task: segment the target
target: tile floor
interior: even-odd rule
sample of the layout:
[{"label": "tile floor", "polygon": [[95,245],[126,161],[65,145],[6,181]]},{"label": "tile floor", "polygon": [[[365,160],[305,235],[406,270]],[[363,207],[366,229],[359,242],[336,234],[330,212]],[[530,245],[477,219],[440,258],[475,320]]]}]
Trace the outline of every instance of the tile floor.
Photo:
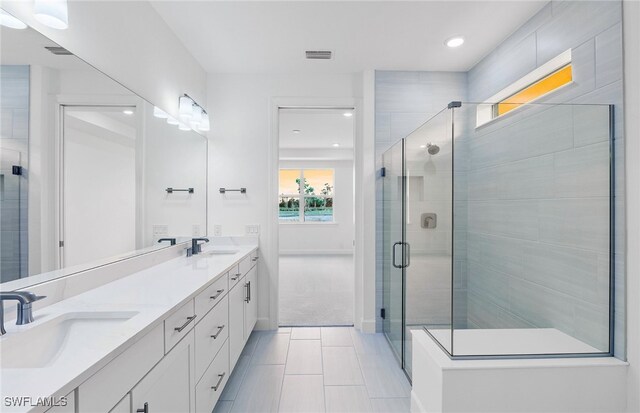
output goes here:
[{"label": "tile floor", "polygon": [[281,255],[279,261],[280,292],[279,290],[280,310],[279,319],[281,325],[301,326],[336,325],[353,325],[354,276],[352,255]]},{"label": "tile floor", "polygon": [[277,332],[253,332],[213,413],[244,412],[347,412],[351,413],[364,412],[395,413],[410,412],[410,384],[395,359],[383,334],[362,334],[352,327],[295,327],[281,329]]}]

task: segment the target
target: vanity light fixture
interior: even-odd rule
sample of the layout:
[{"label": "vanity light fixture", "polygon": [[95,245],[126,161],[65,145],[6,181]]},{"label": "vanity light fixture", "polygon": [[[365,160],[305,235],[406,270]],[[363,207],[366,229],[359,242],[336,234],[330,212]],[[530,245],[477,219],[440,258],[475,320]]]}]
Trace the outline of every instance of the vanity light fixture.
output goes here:
[{"label": "vanity light fixture", "polygon": [[68,28],[68,11],[67,0],[34,0],[34,16],[39,22],[49,27],[56,29],[63,30]]},{"label": "vanity light fixture", "polygon": [[450,48],[456,48],[460,46],[464,43],[464,37],[460,36],[455,36],[450,38],[445,41],[445,45]]},{"label": "vanity light fixture", "polygon": [[347,112],[343,113],[343,116],[348,117],[352,117],[353,115],[353,113],[351,112]]},{"label": "vanity light fixture", "polygon": [[192,117],[195,103],[194,100],[185,94],[179,98],[179,113],[180,119],[184,122],[188,122]]},{"label": "vanity light fixture", "polygon": [[199,129],[202,123],[203,117],[203,109],[196,105],[194,105],[192,113],[192,116],[190,120],[190,125],[192,129],[197,130]]},{"label": "vanity light fixture", "polygon": [[178,124],[178,129],[183,131],[187,131],[191,130],[190,126],[184,123],[180,122]]},{"label": "vanity light fixture", "polygon": [[178,125],[181,123],[178,120],[170,116],[168,116],[166,122],[170,125]]},{"label": "vanity light fixture", "polygon": [[27,25],[12,15],[6,12],[2,9],[0,9],[0,25],[3,26],[14,29],[26,29]]},{"label": "vanity light fixture", "polygon": [[153,116],[161,119],[165,119],[169,118],[169,115],[161,109],[155,106],[154,105]]},{"label": "vanity light fixture", "polygon": [[210,122],[209,115],[203,109],[202,121],[200,125],[199,126],[199,130],[202,131],[207,132],[205,131],[210,131]]},{"label": "vanity light fixture", "polygon": [[124,110],[123,109],[123,114],[128,115],[133,115],[134,112],[132,110],[128,109]]},{"label": "vanity light fixture", "polygon": [[[189,96],[185,94],[179,98],[179,119],[180,117],[179,125],[181,130],[188,130],[192,129],[198,131],[210,131],[210,121],[209,116],[206,111]],[[182,129],[186,127],[190,129]]]}]

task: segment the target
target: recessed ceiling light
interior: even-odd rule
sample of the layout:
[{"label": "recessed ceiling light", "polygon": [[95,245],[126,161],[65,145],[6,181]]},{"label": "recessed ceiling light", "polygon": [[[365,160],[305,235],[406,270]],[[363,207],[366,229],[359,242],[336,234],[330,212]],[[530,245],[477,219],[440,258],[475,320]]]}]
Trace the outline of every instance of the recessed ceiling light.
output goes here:
[{"label": "recessed ceiling light", "polygon": [[449,38],[445,43],[448,47],[452,48],[456,48],[460,46],[464,43],[464,38],[461,36],[456,36]]},{"label": "recessed ceiling light", "polygon": [[339,147],[340,145],[337,143],[335,143],[331,146],[335,147]]},{"label": "recessed ceiling light", "polygon": [[298,129],[294,129],[292,132],[295,134],[299,134],[301,131]]},{"label": "recessed ceiling light", "polygon": [[353,115],[353,113],[351,112],[347,112],[343,113],[343,116],[348,117],[352,117]]},{"label": "recessed ceiling light", "polygon": [[128,115],[133,115],[134,112],[132,110],[126,109],[128,110],[123,110],[123,114]]}]

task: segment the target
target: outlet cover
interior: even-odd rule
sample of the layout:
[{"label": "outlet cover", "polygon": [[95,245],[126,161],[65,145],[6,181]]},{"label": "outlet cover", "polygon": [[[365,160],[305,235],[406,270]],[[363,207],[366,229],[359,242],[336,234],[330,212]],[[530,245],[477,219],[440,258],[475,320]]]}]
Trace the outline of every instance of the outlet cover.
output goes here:
[{"label": "outlet cover", "polygon": [[193,237],[197,237],[201,236],[201,231],[200,226],[199,224],[195,224],[193,225],[192,226],[192,235]]},{"label": "outlet cover", "polygon": [[216,224],[214,226],[214,236],[218,237],[222,236],[222,225]]}]

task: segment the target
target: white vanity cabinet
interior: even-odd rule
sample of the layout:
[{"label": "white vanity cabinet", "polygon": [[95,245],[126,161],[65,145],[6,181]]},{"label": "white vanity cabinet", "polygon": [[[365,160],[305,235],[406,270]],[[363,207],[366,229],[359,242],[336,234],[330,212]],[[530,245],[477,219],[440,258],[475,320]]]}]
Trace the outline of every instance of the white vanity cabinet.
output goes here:
[{"label": "white vanity cabinet", "polygon": [[253,253],[241,261],[239,267],[240,279],[231,290],[229,294],[229,328],[230,366],[232,371],[257,321],[257,253]]},{"label": "white vanity cabinet", "polygon": [[194,399],[193,395],[195,386],[194,373],[195,344],[193,329],[131,390],[132,412],[149,413],[167,413],[182,412],[186,413],[194,411]]},{"label": "white vanity cabinet", "polygon": [[253,251],[232,267],[174,310],[146,334],[78,387],[76,412],[144,413],[178,412],[185,413],[211,413],[257,321],[257,252]]},{"label": "white vanity cabinet", "polygon": [[253,266],[249,271],[245,277],[245,284],[247,291],[247,299],[245,300],[244,313],[244,338],[245,342],[249,337],[257,321],[257,300],[256,296],[257,292],[257,266]]}]

